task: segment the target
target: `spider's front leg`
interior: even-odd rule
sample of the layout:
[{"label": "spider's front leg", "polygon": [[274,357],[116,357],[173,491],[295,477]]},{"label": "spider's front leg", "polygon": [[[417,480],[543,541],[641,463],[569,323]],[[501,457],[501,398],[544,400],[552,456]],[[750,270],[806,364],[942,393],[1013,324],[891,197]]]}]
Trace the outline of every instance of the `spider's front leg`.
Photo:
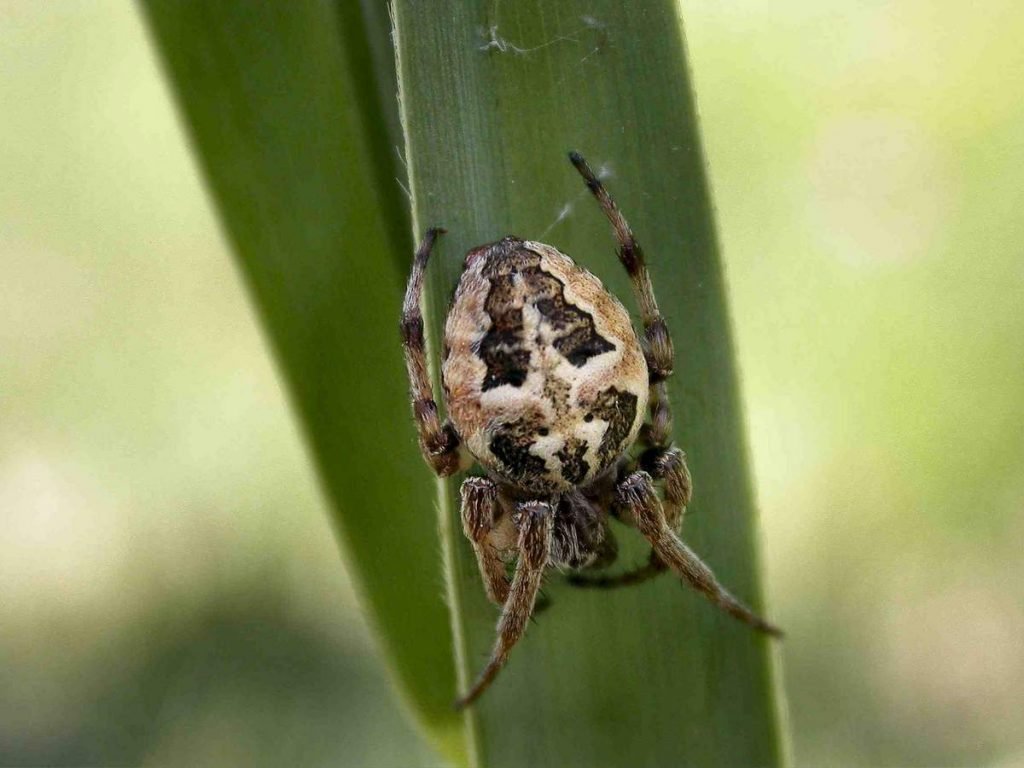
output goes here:
[{"label": "spider's front leg", "polygon": [[435,240],[445,230],[433,227],[427,233],[415,256],[405,295],[400,326],[406,365],[411,389],[413,410],[418,432],[420,447],[425,459],[438,475],[443,477],[453,474],[459,468],[459,451],[460,439],[450,422],[441,423],[429,376],[421,303],[425,272]]},{"label": "spider's front leg", "polygon": [[758,616],[721,586],[708,566],[702,562],[698,556],[682,542],[666,520],[661,503],[655,492],[652,478],[647,472],[638,471],[629,475],[615,487],[615,502],[624,519],[636,527],[652,546],[653,554],[692,587],[703,594],[722,610],[752,627],[773,636],[782,636],[781,630]]},{"label": "spider's front leg", "polygon": [[521,637],[534,610],[534,606],[551,551],[553,520],[553,509],[551,503],[539,501],[519,502],[513,515],[513,522],[518,529],[518,560],[507,600],[497,627],[497,638],[488,662],[468,693],[456,702],[456,708],[460,709],[474,702],[490,685],[506,661],[511,650]]},{"label": "spider's front leg", "polygon": [[663,481],[664,505],[665,518],[671,528],[678,533],[681,529],[684,516],[692,495],[692,481],[685,459],[685,454],[675,446],[663,447],[655,446],[645,451],[640,457],[639,462],[640,468],[649,473],[653,479]]},{"label": "spider's front leg", "polygon": [[509,595],[509,584],[504,563],[499,555],[499,550],[505,548],[501,539],[503,534],[508,539],[508,532],[498,527],[499,507],[497,498],[498,492],[497,486],[492,480],[482,477],[469,477],[464,480],[460,489],[461,501],[461,515],[464,533],[473,546],[488,599],[499,607],[505,604]]}]

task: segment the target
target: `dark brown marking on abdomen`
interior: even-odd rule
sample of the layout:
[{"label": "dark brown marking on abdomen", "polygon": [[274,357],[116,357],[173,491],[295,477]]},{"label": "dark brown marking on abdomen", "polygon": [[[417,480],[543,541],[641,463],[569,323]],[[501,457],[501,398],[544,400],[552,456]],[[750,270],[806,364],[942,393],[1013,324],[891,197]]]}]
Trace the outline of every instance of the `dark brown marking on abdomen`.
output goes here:
[{"label": "dark brown marking on abdomen", "polygon": [[493,323],[479,344],[478,353],[488,369],[481,387],[484,392],[507,383],[518,388],[524,382],[528,373],[531,352],[537,340],[524,338],[523,305],[534,305],[554,333],[553,347],[575,367],[582,367],[593,357],[614,350],[616,346],[597,332],[592,315],[568,301],[563,283],[540,268],[541,256],[526,249],[511,250],[507,247],[495,247],[483,269],[483,275],[491,282],[484,308]]},{"label": "dark brown marking on abdomen", "polygon": [[524,419],[501,425],[492,435],[489,447],[491,451],[501,462],[505,470],[505,474],[521,486],[528,488],[546,473],[546,465],[543,459],[528,452],[537,438],[537,426]]},{"label": "dark brown marking on abdomen", "polygon": [[612,386],[600,393],[591,411],[594,416],[609,423],[598,450],[602,465],[607,464],[619,453],[624,441],[629,434],[636,418],[638,398],[634,393],[621,391]]},{"label": "dark brown marking on abdomen", "polygon": [[571,437],[566,439],[565,444],[555,455],[562,464],[562,476],[571,484],[575,486],[581,483],[589,471],[589,466],[584,457],[588,447],[586,442],[577,438]]}]

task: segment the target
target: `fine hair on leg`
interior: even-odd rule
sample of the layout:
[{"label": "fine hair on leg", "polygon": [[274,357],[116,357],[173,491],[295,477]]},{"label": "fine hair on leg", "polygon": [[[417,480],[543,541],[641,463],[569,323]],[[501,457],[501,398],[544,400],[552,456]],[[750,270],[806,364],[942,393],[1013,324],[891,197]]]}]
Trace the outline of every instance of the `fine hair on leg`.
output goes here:
[{"label": "fine hair on leg", "polygon": [[642,470],[628,475],[616,488],[616,502],[650,543],[655,555],[688,584],[724,611],[744,623],[764,633],[779,637],[783,634],[781,630],[758,616],[721,586],[711,570],[693,551],[682,542],[666,521],[650,475]]},{"label": "fine hair on leg", "polygon": [[517,504],[513,521],[519,530],[518,545],[519,556],[508,597],[497,626],[497,638],[488,662],[469,691],[455,703],[456,709],[462,709],[475,701],[491,684],[506,661],[512,649],[522,636],[531,616],[551,550],[553,510],[549,503],[540,501],[528,501]]},{"label": "fine hair on leg", "polygon": [[570,152],[569,158],[593,194],[611,225],[619,245],[618,255],[630,278],[640,309],[644,331],[642,344],[649,368],[652,385],[663,381],[672,374],[674,356],[672,343],[667,326],[658,307],[643,252],[628,223],[607,191],[583,157],[578,152]]},{"label": "fine hair on leg", "polygon": [[663,481],[663,505],[664,515],[670,528],[678,533],[681,529],[683,520],[692,495],[692,480],[685,459],[684,453],[677,447],[649,449],[642,454],[639,461],[640,468],[649,473],[655,481]]},{"label": "fine hair on leg", "polygon": [[415,255],[404,299],[400,327],[407,372],[410,382],[413,411],[418,433],[421,450],[426,460],[439,476],[450,476],[458,469],[460,440],[454,428],[449,422],[441,423],[429,375],[424,328],[421,306],[425,272],[433,246],[438,236],[445,231],[440,228],[432,228],[427,231],[423,241]]},{"label": "fine hair on leg", "polygon": [[464,532],[473,546],[488,599],[497,606],[503,606],[507,600],[509,592],[509,583],[504,562],[499,555],[495,540],[495,529],[500,510],[497,499],[498,487],[492,480],[481,477],[468,477],[461,484],[461,515]]}]

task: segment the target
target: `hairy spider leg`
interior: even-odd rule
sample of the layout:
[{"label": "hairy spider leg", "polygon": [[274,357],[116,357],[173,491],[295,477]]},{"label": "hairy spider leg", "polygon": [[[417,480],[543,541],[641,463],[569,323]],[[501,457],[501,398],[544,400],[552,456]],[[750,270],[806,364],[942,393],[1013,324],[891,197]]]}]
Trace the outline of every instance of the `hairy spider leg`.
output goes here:
[{"label": "hairy spider leg", "polygon": [[657,577],[668,570],[667,566],[652,549],[648,562],[644,565],[620,574],[599,576],[583,576],[576,574],[570,574],[566,580],[573,586],[589,588],[607,589],[638,585]]},{"label": "hairy spider leg", "polygon": [[474,702],[491,684],[507,660],[511,650],[522,636],[533,612],[535,603],[551,551],[553,520],[553,507],[546,501],[527,501],[518,503],[513,519],[519,530],[518,545],[519,557],[507,600],[497,626],[497,638],[488,662],[469,691],[455,702],[456,709],[461,709]]},{"label": "hairy spider leg", "polygon": [[781,637],[782,631],[757,615],[721,586],[711,570],[693,551],[682,542],[667,522],[659,499],[655,492],[652,477],[646,472],[641,470],[628,475],[615,489],[616,503],[623,514],[649,542],[657,557],[694,589],[700,592],[719,608],[747,625],[772,636]]},{"label": "hairy spider leg", "polygon": [[672,414],[663,383],[673,372],[674,350],[668,327],[658,307],[644,254],[629,225],[616,204],[584,158],[578,152],[570,152],[569,158],[593,194],[611,225],[618,244],[618,256],[631,280],[634,294],[639,304],[644,333],[641,342],[649,371],[651,386],[649,405],[651,420],[641,437],[650,445],[666,446],[671,438]]},{"label": "hairy spider leg", "polygon": [[441,228],[432,228],[427,230],[425,237],[415,255],[404,299],[400,327],[407,370],[410,382],[413,410],[418,432],[420,448],[427,462],[440,477],[449,476],[458,470],[460,438],[449,421],[441,423],[429,375],[421,305],[425,273],[431,252],[437,237],[446,231]]},{"label": "hairy spider leg", "polygon": [[[644,332],[642,345],[650,374],[649,407],[650,423],[644,425],[640,435],[641,442],[650,447],[641,460],[641,466],[656,480],[663,481],[665,514],[670,526],[678,533],[692,494],[692,482],[683,451],[670,445],[673,419],[666,381],[672,375],[674,363],[674,349],[669,329],[658,307],[643,251],[625,218],[603,184],[583,157],[578,152],[570,152],[569,158],[594,196],[611,225],[619,247],[617,253],[630,278],[640,308]],[[659,562],[653,551],[649,563],[635,570],[615,576],[590,580],[571,579],[578,586],[610,587],[640,584],[666,571],[667,567]]]},{"label": "hairy spider leg", "polygon": [[640,468],[648,472],[655,481],[662,480],[664,514],[669,525],[676,533],[680,532],[684,516],[692,495],[692,482],[683,451],[673,445],[668,447],[653,447],[641,454],[639,462]]},{"label": "hairy spider leg", "polygon": [[461,515],[464,533],[473,546],[488,599],[499,607],[504,605],[508,599],[510,586],[504,562],[499,555],[500,547],[495,538],[499,509],[497,500],[498,486],[490,479],[481,477],[468,477],[461,484]]}]

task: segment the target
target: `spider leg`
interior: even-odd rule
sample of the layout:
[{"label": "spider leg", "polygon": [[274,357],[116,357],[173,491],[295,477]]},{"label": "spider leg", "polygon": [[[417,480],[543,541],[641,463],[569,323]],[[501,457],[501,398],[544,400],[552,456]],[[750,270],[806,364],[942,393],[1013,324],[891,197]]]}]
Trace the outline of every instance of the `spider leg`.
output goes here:
[{"label": "spider leg", "polygon": [[645,565],[616,575],[594,576],[585,576],[578,574],[570,574],[566,579],[572,586],[587,588],[609,589],[636,585],[641,584],[660,575],[668,570],[668,566],[664,564],[652,550],[648,561]]},{"label": "spider leg", "polygon": [[671,529],[678,533],[681,529],[683,518],[692,495],[692,481],[685,459],[685,455],[680,449],[674,447],[652,447],[642,454],[639,461],[640,467],[651,475],[653,479],[663,481],[664,500],[663,505],[665,518]]},{"label": "spider leg", "polygon": [[[662,509],[666,523],[671,530],[678,534],[681,529],[684,516],[692,494],[692,483],[683,452],[675,447],[663,448],[654,446],[642,454],[639,461],[640,467],[651,475],[653,479],[663,481],[664,499]],[[568,583],[578,587],[607,589],[642,584],[666,572],[670,567],[652,550],[649,561],[642,566],[619,574],[594,577],[572,574],[567,579]],[[626,524],[632,522],[626,509]]]},{"label": "spider leg", "polygon": [[722,610],[757,630],[777,637],[782,635],[781,630],[758,616],[721,586],[708,566],[702,562],[698,556],[682,542],[667,522],[660,502],[655,492],[651,476],[647,472],[637,471],[626,477],[616,488],[616,502],[650,543],[654,554],[695,590],[699,591]]},{"label": "spider leg", "polygon": [[[609,221],[619,244],[618,255],[631,279],[640,310],[644,331],[643,348],[650,375],[649,408],[650,422],[643,426],[640,436],[641,443],[651,448],[641,457],[641,468],[650,473],[654,479],[664,481],[665,513],[669,526],[676,531],[680,529],[684,513],[692,494],[692,481],[682,451],[670,445],[673,417],[665,381],[671,376],[673,368],[673,345],[668,327],[658,307],[643,252],[628,223],[607,191],[585,160],[578,153],[572,152],[569,159],[583,177]],[[648,572],[649,565],[640,571]]]},{"label": "spider leg", "polygon": [[458,469],[460,439],[450,422],[441,423],[429,375],[421,304],[425,271],[436,237],[445,232],[441,228],[427,229],[424,240],[416,252],[404,299],[400,329],[413,402],[413,410],[418,430],[420,447],[425,459],[439,476],[450,476]]},{"label": "spider leg", "polygon": [[506,661],[511,650],[522,636],[531,615],[550,553],[552,536],[553,510],[549,502],[529,501],[518,504],[514,519],[519,531],[518,547],[519,557],[507,600],[497,626],[497,638],[488,662],[469,691],[455,702],[456,709],[461,709],[472,703],[489,687]]},{"label": "spider leg", "polygon": [[674,350],[668,327],[658,307],[643,252],[628,223],[607,191],[583,157],[574,151],[568,157],[587,184],[611,225],[619,245],[618,256],[629,276],[640,308],[644,333],[642,345],[650,376],[651,390],[649,400],[651,423],[644,428],[646,442],[650,445],[663,446],[668,443],[672,425],[672,417],[664,381],[671,376],[673,369]]},{"label": "spider leg", "polygon": [[499,556],[495,538],[499,509],[497,501],[497,486],[492,480],[481,477],[468,477],[461,484],[461,514],[464,532],[473,545],[488,599],[500,607],[506,603],[509,593],[509,582],[506,572],[505,564]]}]

